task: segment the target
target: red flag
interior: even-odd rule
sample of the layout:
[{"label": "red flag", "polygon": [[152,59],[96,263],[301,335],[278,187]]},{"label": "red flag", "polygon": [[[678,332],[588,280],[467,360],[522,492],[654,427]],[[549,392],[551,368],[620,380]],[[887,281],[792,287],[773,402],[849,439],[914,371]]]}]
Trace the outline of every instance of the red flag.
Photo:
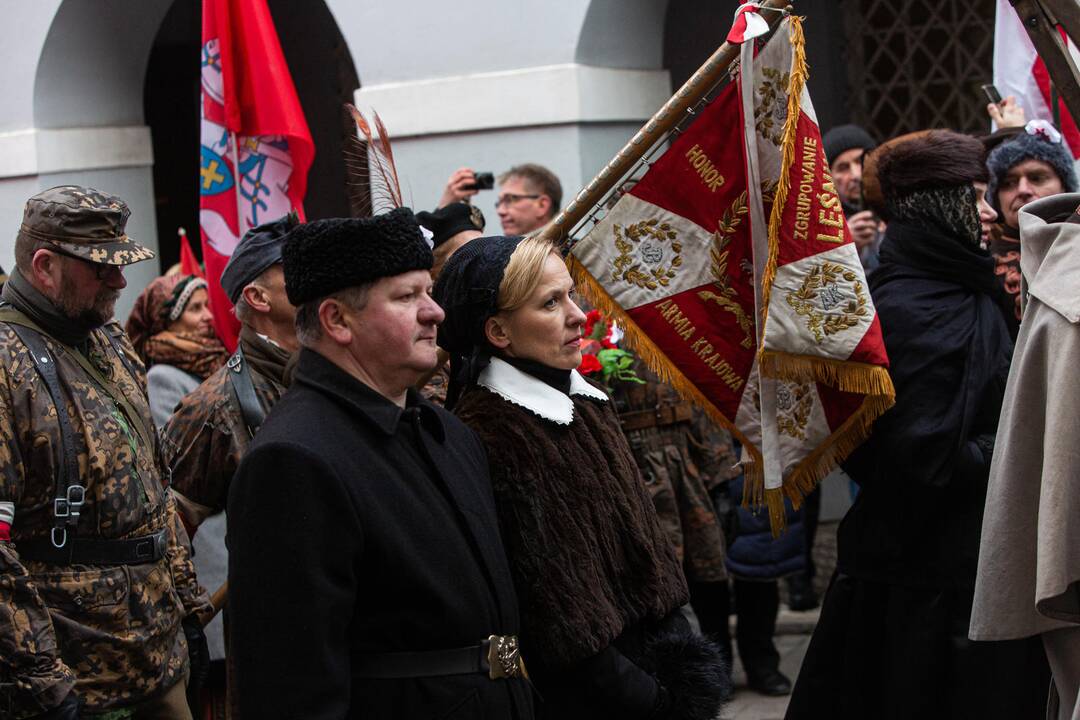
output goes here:
[{"label": "red flag", "polygon": [[190,275],[205,279],[205,273],[198,261],[192,249],[188,240],[186,230],[182,227],[178,229],[178,234],[180,238],[180,266],[181,274],[186,275]]},{"label": "red flag", "polygon": [[219,278],[239,239],[248,229],[296,210],[303,220],[302,204],[314,146],[266,4],[265,0],[203,0],[202,45],[202,101],[200,195],[200,226],[204,262],[216,332],[230,350],[235,349],[239,327]]}]

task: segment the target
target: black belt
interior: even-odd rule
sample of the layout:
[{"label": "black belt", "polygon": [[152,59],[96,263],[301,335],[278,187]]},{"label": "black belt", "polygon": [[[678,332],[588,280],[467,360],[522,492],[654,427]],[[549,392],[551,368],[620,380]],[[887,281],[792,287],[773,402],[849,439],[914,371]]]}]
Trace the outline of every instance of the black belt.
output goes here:
[{"label": "black belt", "polygon": [[42,538],[14,541],[15,549],[21,558],[39,562],[57,565],[83,564],[90,565],[132,565],[156,562],[165,556],[166,546],[166,530],[162,529],[154,534],[126,539],[112,539],[69,537],[63,548],[56,548],[50,538]]},{"label": "black belt", "polygon": [[369,679],[399,679],[482,673],[493,679],[527,676],[515,636],[503,636],[493,635],[478,645],[453,649],[430,651],[369,654],[352,659],[352,673],[354,677]]}]

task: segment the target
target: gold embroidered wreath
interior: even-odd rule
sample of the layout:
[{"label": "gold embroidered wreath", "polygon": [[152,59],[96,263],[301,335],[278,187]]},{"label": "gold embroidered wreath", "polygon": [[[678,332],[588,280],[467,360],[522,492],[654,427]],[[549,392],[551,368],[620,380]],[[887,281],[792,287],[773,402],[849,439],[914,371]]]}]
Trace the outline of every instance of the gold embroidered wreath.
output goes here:
[{"label": "gold embroidered wreath", "polygon": [[[677,239],[677,234],[670,224],[666,222],[661,223],[657,217],[622,227],[616,223],[613,227],[615,248],[621,253],[613,260],[612,280],[623,280],[640,288],[654,290],[661,286],[667,286],[676,275],[676,269],[682,265],[682,245]],[[667,265],[661,262],[662,256],[654,260],[660,264],[654,268],[644,267],[637,251],[642,240],[651,239],[661,243],[669,242],[674,255]],[[645,261],[649,262],[650,258],[644,257]]]},{"label": "gold embroidered wreath", "polygon": [[[841,333],[859,324],[860,320],[868,315],[867,299],[861,283],[857,281],[857,274],[835,263],[825,262],[812,267],[804,277],[800,289],[786,294],[786,302],[795,310],[798,315],[806,318],[807,327],[813,334],[817,343],[822,343],[825,337]],[[835,311],[826,311],[822,306],[821,295],[840,282],[840,278],[852,284],[852,288],[855,298],[838,304]]]}]

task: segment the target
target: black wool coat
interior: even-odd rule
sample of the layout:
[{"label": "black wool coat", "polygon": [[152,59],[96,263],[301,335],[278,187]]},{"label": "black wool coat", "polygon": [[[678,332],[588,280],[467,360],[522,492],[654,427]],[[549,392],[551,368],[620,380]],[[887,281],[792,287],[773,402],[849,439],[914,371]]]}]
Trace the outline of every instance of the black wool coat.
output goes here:
[{"label": "black wool coat", "polygon": [[532,718],[530,691],[522,680],[494,681],[479,673],[415,679],[362,679],[353,676],[353,659],[366,654],[441,650],[477,645],[490,635],[518,633],[518,606],[499,533],[485,454],[475,435],[453,416],[410,392],[404,411],[315,352],[303,350],[292,387],[271,412],[232,481],[228,504],[230,644],[239,710],[244,718]]}]

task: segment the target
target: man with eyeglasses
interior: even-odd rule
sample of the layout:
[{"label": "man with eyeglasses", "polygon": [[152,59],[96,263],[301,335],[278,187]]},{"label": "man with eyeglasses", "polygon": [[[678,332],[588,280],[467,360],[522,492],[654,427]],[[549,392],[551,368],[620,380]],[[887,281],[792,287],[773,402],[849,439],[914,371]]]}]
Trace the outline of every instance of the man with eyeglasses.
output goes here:
[{"label": "man with eyeglasses", "polygon": [[[555,218],[561,206],[562,194],[561,183],[553,172],[544,166],[530,163],[512,167],[498,178],[498,195],[494,206],[500,220],[504,235],[526,235],[542,227]],[[439,204],[440,208],[454,202],[470,202],[471,197],[477,194],[475,172],[469,168],[461,168],[451,175]]]},{"label": "man with eyeglasses", "polygon": [[196,582],[189,555],[178,539],[183,531],[162,475],[159,441],[150,414],[143,366],[113,315],[115,303],[126,284],[123,267],[155,256],[124,232],[130,210],[120,198],[87,187],[61,186],[38,193],[27,202],[15,246],[16,266],[0,295],[0,523],[0,706],[4,717],[60,718],[95,717],[100,714],[191,720],[184,680],[206,657],[199,619],[210,611],[209,598]]}]

